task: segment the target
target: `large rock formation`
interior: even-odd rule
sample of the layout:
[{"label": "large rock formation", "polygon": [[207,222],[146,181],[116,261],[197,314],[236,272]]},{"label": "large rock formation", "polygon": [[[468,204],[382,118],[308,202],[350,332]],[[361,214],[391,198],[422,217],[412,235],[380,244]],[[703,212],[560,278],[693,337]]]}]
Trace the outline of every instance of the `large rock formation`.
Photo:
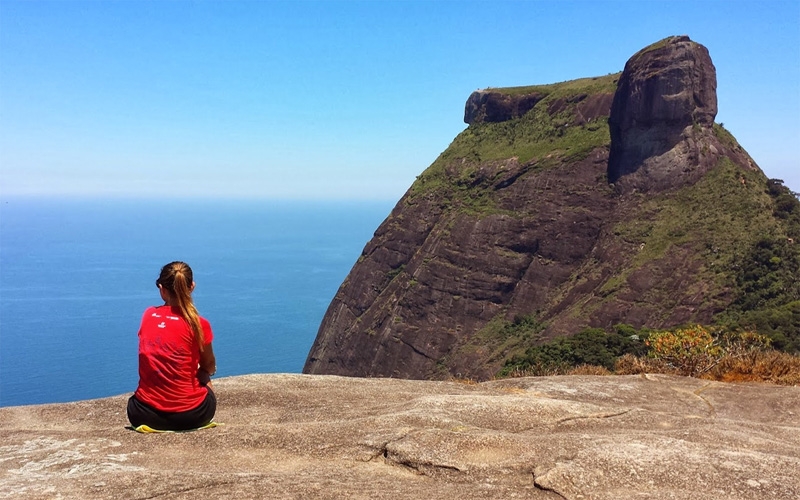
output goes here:
[{"label": "large rock formation", "polygon": [[[509,357],[533,344],[588,327],[609,328],[618,323],[659,328],[694,322],[707,323],[737,299],[733,274],[738,259],[760,231],[782,234],[766,190],[766,177],[724,128],[712,122],[716,113],[716,72],[705,48],[685,37],[670,37],[633,55],[622,73],[555,84],[475,92],[466,103],[465,118],[469,125],[411,187],[376,232],[330,304],[304,368],[305,373],[418,378],[491,378]],[[523,332],[516,324],[535,325]]]},{"label": "large rock formation", "polygon": [[[702,146],[708,147],[713,135],[712,128],[717,111],[715,68],[706,49],[683,36],[666,39],[637,53],[628,61],[620,79],[609,117],[611,144],[608,172],[608,182],[622,181],[641,189],[667,189],[695,182],[717,163],[714,151],[703,151]],[[642,170],[638,176],[630,175]]]},{"label": "large rock formation", "polygon": [[512,379],[480,384],[275,374],[227,378],[216,381],[221,427],[190,433],[140,435],[125,428],[125,396],[64,404],[0,408],[0,499],[145,499],[222,498],[238,499],[402,499],[477,500],[523,498],[532,499],[698,499],[737,500],[800,498],[800,388],[731,384],[668,376],[566,377]]}]

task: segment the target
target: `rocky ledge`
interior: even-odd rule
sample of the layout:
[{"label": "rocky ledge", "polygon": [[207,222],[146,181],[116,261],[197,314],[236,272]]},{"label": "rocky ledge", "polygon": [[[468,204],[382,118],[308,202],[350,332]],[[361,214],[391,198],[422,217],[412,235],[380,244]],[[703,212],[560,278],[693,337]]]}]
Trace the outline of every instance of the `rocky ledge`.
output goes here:
[{"label": "rocky ledge", "polygon": [[273,374],[224,378],[217,381],[220,427],[191,433],[141,435],[125,428],[125,396],[63,404],[0,408],[0,498],[150,498],[456,499],[526,498],[535,499],[706,499],[800,499],[800,387],[730,384],[661,375],[596,377],[584,376],[507,379],[477,384],[329,376]]}]

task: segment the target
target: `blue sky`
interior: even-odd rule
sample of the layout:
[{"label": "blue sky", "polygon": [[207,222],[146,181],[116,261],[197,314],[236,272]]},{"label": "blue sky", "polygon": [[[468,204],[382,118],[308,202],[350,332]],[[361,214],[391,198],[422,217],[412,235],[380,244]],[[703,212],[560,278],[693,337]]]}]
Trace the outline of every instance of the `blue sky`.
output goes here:
[{"label": "blue sky", "polygon": [[466,126],[463,122],[464,103],[476,88],[543,84],[618,72],[636,51],[669,35],[686,34],[708,48],[717,70],[719,110],[717,117],[770,177],[783,179],[793,191],[800,191],[800,1],[595,0],[591,1],[296,1],[0,1],[0,195],[332,199],[397,199]]}]

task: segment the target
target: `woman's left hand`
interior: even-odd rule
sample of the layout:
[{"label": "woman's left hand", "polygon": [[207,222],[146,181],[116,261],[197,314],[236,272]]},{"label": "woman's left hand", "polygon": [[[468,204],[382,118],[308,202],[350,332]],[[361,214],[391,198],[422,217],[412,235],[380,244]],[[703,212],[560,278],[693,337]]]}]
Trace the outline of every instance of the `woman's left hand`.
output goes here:
[{"label": "woman's left hand", "polygon": [[197,377],[201,385],[205,386],[210,385],[211,381],[211,377],[209,373],[205,370],[203,369],[199,369],[197,375]]}]

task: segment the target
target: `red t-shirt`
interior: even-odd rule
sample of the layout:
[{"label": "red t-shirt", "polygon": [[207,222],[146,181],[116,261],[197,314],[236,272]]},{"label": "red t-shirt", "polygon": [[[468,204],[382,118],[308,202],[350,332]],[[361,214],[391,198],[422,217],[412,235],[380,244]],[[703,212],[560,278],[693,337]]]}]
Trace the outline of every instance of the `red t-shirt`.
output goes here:
[{"label": "red t-shirt", "polygon": [[[180,412],[193,409],[200,405],[207,394],[207,389],[201,385],[197,376],[200,358],[200,352],[193,332],[187,322],[170,306],[149,307],[144,313],[139,332],[139,384],[135,394],[137,399],[159,410],[169,412]],[[205,345],[212,343],[213,336],[210,323],[201,316],[200,321],[204,334]]]}]

